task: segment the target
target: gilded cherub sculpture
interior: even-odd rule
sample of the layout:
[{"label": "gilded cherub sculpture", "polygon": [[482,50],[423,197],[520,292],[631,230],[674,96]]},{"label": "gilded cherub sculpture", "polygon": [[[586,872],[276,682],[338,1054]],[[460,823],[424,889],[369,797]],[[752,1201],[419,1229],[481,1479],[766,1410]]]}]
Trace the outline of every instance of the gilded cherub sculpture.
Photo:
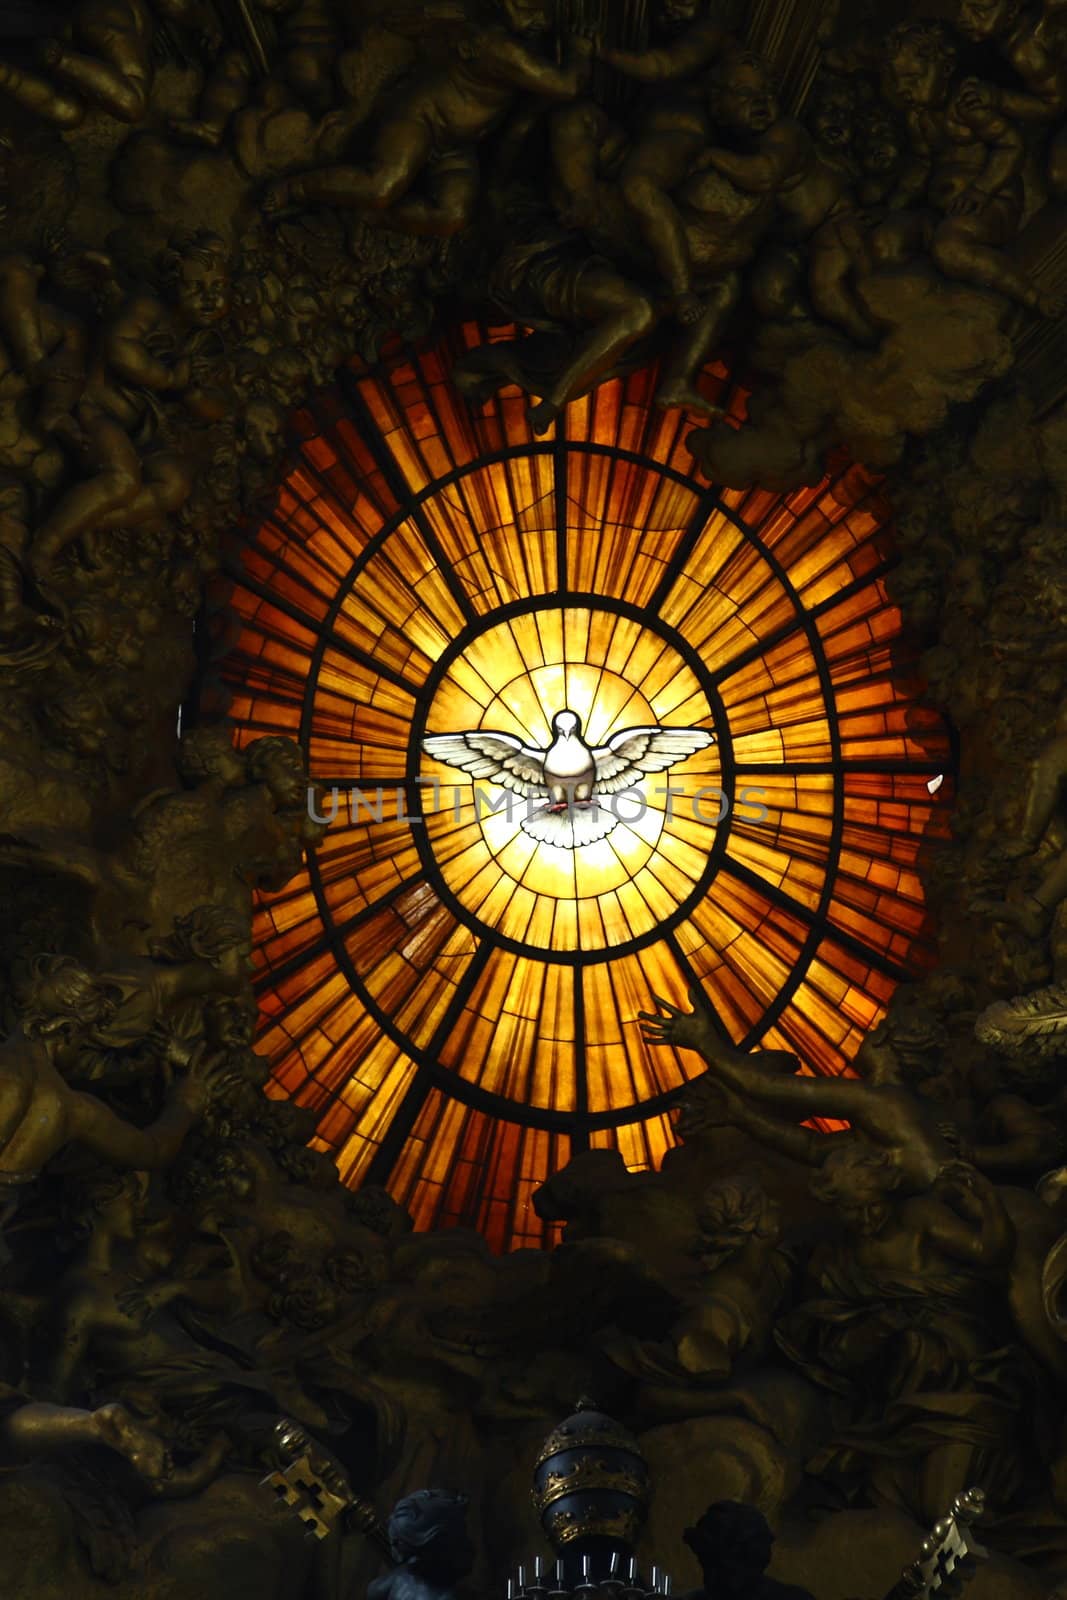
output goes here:
[{"label": "gilded cherub sculpture", "polygon": [[68,1143],[78,1143],[115,1165],[150,1170],[172,1163],[188,1132],[216,1094],[225,1091],[227,1070],[224,1057],[196,1048],[184,1056],[185,1070],[170,1092],[162,1113],[150,1127],[141,1129],[119,1117],[96,1095],[72,1089],[65,1074],[84,1039],[106,1026],[116,1009],[117,994],[71,958],[44,956],[37,960],[22,1000],[20,1027],[0,1046],[0,1197],[4,1206],[3,1223],[11,1219],[27,1185],[33,1182],[47,1163]]},{"label": "gilded cherub sculpture", "polygon": [[995,110],[1015,121],[1040,127],[1060,122],[1049,143],[1047,161],[1049,187],[1060,196],[1067,187],[1067,129],[1062,125],[1067,109],[1067,57],[1062,36],[1062,6],[1054,0],[1031,7],[1018,0],[957,0],[953,20],[956,30],[974,45],[992,44],[1017,75],[1020,85],[983,85],[984,95]]},{"label": "gilded cherub sculpture", "polygon": [[918,212],[900,225],[921,231],[935,264],[946,277],[998,292],[1041,316],[1056,317],[1062,312],[1062,298],[1040,288],[1008,259],[1003,248],[1017,232],[1022,212],[1022,172],[1026,149],[1019,125],[1002,106],[997,94],[975,78],[958,79],[956,72],[957,48],[942,25],[930,22],[906,22],[894,29],[886,40],[882,78],[887,99],[904,111],[910,140],[910,155],[891,203],[897,208],[926,204],[933,214],[930,220]]},{"label": "gilded cherub sculpture", "polygon": [[[278,181],[268,189],[262,206],[269,215],[322,204],[359,211],[403,232],[450,236],[471,222],[480,189],[477,145],[498,127],[522,94],[563,101],[577,96],[587,80],[593,45],[583,37],[572,41],[569,61],[557,66],[542,45],[549,26],[545,0],[493,0],[499,20],[474,32],[438,65],[399,94],[377,130],[366,166],[334,164]],[[412,192],[421,177],[424,193]]]}]

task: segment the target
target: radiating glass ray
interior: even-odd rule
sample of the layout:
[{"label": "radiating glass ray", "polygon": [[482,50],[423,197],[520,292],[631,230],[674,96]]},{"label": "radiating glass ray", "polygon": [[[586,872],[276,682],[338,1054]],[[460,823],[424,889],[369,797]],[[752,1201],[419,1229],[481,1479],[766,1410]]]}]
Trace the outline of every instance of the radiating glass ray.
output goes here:
[{"label": "radiating glass ray", "polygon": [[538,1218],[532,1196],[547,1174],[565,1165],[570,1156],[570,1140],[563,1135],[521,1125],[502,1116],[487,1115],[433,1090],[428,1098],[394,1170],[390,1187],[396,1199],[410,1210],[417,1227],[425,1229],[461,1225],[477,1227],[495,1249],[549,1247],[560,1241],[561,1226]]}]

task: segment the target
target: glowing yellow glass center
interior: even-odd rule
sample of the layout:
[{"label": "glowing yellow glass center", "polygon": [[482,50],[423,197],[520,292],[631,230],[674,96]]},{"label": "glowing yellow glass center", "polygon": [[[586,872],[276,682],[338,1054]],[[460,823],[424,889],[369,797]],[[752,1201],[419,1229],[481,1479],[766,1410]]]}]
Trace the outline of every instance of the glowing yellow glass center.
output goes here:
[{"label": "glowing yellow glass center", "polygon": [[[535,841],[522,830],[523,803],[517,800],[511,813],[488,809],[505,791],[423,756],[423,776],[438,779],[440,792],[426,807],[427,833],[446,885],[469,916],[507,938],[540,950],[607,949],[640,938],[661,926],[693,889],[705,868],[718,824],[720,761],[714,745],[665,772],[646,776],[615,804],[620,819],[605,839],[571,850]],[[711,707],[694,673],[674,648],[653,630],[605,610],[560,608],[527,613],[487,628],[452,663],[439,684],[427,720],[427,734],[484,731],[511,734],[542,751],[552,745],[552,716],[567,707],[581,716],[585,742],[596,747],[626,729],[642,725],[713,728]]]}]

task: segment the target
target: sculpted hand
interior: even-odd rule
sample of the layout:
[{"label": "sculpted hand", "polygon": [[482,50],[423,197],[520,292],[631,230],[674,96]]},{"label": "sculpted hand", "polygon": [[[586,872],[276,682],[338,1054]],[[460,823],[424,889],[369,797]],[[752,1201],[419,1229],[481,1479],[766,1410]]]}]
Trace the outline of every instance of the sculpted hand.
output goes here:
[{"label": "sculpted hand", "polygon": [[116,1298],[116,1304],[123,1315],[142,1326],[160,1309],[167,1299],[174,1297],[173,1293],[167,1293],[166,1288],[148,1289],[139,1286],[122,1292]]},{"label": "sculpted hand", "polygon": [[719,1127],[735,1126],[740,1119],[744,1105],[734,1092],[707,1077],[700,1077],[689,1085],[679,1105],[675,1123],[676,1132],[684,1140],[691,1139],[706,1131]]},{"label": "sculpted hand", "polygon": [[187,1068],[197,1047],[202,1041],[202,1022],[195,1010],[189,1009],[169,1018],[158,1020],[150,1032],[149,1041],[159,1052],[165,1065],[182,1070]]},{"label": "sculpted hand", "polygon": [[944,1164],[939,1170],[934,1187],[943,1193],[953,1195],[962,1200],[974,1201],[976,1197],[976,1188],[980,1180],[980,1175],[972,1165],[963,1160],[955,1160]]},{"label": "sculpted hand", "polygon": [[970,186],[952,200],[947,208],[950,215],[976,215],[982,211],[988,203],[990,197],[983,191],[974,186]]},{"label": "sculpted hand", "polygon": [[193,1054],[185,1076],[180,1082],[176,1091],[178,1098],[197,1116],[202,1115],[212,1103],[223,1097],[240,1082],[240,1074],[229,1065],[230,1058],[226,1052],[208,1053],[201,1045]]},{"label": "sculpted hand", "polygon": [[668,1044],[680,1049],[700,1049],[705,1039],[708,1024],[706,1018],[697,1008],[700,1003],[700,995],[694,990],[688,995],[694,1010],[686,1012],[659,996],[653,996],[657,1009],[656,1013],[640,1013],[638,1019],[641,1024],[642,1036],[647,1043],[655,1045]]}]

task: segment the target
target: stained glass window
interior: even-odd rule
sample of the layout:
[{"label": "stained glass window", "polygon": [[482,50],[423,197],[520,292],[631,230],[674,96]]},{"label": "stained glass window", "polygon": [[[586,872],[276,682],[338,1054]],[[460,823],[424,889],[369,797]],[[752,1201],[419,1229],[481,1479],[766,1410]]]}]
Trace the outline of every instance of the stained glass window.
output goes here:
[{"label": "stained glass window", "polygon": [[[952,757],[945,729],[916,703],[912,663],[885,583],[894,555],[889,509],[877,482],[854,464],[792,494],[731,491],[695,480],[684,442],[691,418],[653,409],[654,373],[638,373],[572,405],[549,438],[534,438],[517,389],[471,412],[448,381],[451,358],[489,334],[472,324],[438,347],[366,370],[356,365],[294,420],[301,446],[272,509],[247,545],[229,597],[243,626],[223,669],[241,742],[274,732],[300,739],[316,781],[337,792],[338,818],[303,874],[257,907],[257,983],[272,1092],[318,1111],[317,1147],[334,1155],[345,1183],[384,1182],[423,1227],[462,1224],[481,1229],[497,1249],[547,1242],[553,1232],[531,1209],[532,1191],[578,1148],[616,1147],[632,1168],[656,1167],[673,1140],[670,1106],[700,1060],[644,1045],[634,1018],[656,992],[677,1003],[701,988],[736,1041],[795,1051],[810,1073],[841,1074],[899,983],[933,958],[919,858],[944,831]],[[517,816],[485,808],[472,777],[426,755],[427,735],[490,729],[547,748],[554,713],[575,709],[592,745],[634,726],[691,727],[715,740],[647,784],[607,837],[573,851],[529,838]],[[747,398],[721,363],[705,377],[737,420]]]}]

